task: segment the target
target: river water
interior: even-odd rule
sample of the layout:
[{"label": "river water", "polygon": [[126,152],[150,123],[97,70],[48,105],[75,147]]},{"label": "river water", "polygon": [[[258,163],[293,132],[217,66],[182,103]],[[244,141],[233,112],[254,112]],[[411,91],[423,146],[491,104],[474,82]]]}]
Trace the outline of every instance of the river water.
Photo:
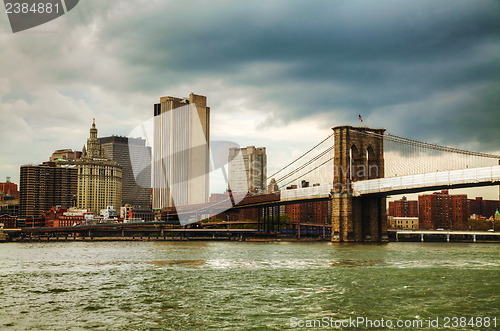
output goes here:
[{"label": "river water", "polygon": [[[333,321],[347,321],[361,317],[372,320],[421,320],[425,329],[437,329],[429,326],[430,321],[438,319],[441,327],[447,318],[497,318],[497,329],[500,322],[500,244],[422,243],[393,243],[382,245],[342,245],[329,243],[239,242],[69,242],[65,243],[0,243],[0,329],[111,329],[232,330],[236,329],[273,330],[290,329],[299,324],[327,318],[330,322],[321,326],[334,326]],[[451,329],[480,329],[476,324]]]}]

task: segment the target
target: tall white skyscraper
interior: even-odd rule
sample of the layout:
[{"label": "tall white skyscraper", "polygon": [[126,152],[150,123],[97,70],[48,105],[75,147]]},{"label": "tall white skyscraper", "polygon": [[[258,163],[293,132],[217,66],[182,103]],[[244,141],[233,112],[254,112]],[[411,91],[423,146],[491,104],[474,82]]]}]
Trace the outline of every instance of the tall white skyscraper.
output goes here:
[{"label": "tall white skyscraper", "polygon": [[229,185],[231,190],[235,192],[242,192],[261,193],[266,190],[267,164],[266,148],[264,147],[257,148],[254,146],[248,146],[245,148],[230,148],[229,153],[229,161],[228,165],[229,173]]},{"label": "tall white skyscraper", "polygon": [[166,97],[160,98],[160,103],[154,105],[154,131],[153,154],[153,209],[159,209],[167,207],[183,206],[208,202],[209,188],[210,156],[209,152],[210,130],[210,108],[206,106],[206,96],[190,94],[188,98]]}]

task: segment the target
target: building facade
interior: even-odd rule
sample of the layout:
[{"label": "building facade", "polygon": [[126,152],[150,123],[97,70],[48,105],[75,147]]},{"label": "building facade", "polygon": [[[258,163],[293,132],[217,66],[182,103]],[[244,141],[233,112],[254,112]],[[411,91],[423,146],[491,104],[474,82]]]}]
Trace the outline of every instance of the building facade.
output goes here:
[{"label": "building facade", "polygon": [[19,213],[21,218],[35,218],[39,217],[45,212],[53,207],[58,206],[70,207],[74,205],[76,201],[77,187],[77,167],[70,165],[60,165],[53,162],[46,162],[40,165],[23,165],[20,169],[20,192]]},{"label": "building facade", "polygon": [[0,224],[3,224],[3,228],[6,229],[10,229],[17,228],[17,217],[8,215],[6,214],[0,214]]},{"label": "building facade", "polygon": [[209,193],[209,173],[210,109],[207,105],[207,97],[191,93],[188,98],[165,97],[160,98],[160,103],[154,105],[154,134],[153,157],[153,208],[157,210],[163,208],[204,203],[208,201]]},{"label": "building facade", "polygon": [[290,222],[295,223],[307,223],[324,224],[328,224],[330,219],[331,205],[331,201],[318,201],[314,202],[307,202],[294,204],[284,205],[284,214],[290,216]]},{"label": "building facade", "polygon": [[[230,148],[229,152],[228,167],[229,174],[228,175],[229,189],[236,192],[248,192],[257,194],[266,192],[267,162],[266,147],[255,148],[255,146],[248,146],[244,148]],[[241,152],[241,157],[236,157],[240,154]]]},{"label": "building facade", "polygon": [[110,160],[117,162],[122,168],[122,204],[140,207],[146,207],[150,206],[151,170],[150,166],[145,167],[141,173],[135,175],[133,169],[132,165],[137,164],[145,160],[149,161],[151,157],[151,147],[146,146],[146,140],[139,138],[132,138],[117,136],[101,137],[99,140],[105,157]]},{"label": "building facade", "polygon": [[19,199],[14,199],[12,200],[8,200],[0,201],[0,215],[2,215],[6,214],[12,216],[19,216]]},{"label": "building facade", "polygon": [[106,209],[108,205],[117,208],[121,207],[122,203],[122,167],[118,165],[115,161],[109,160],[105,157],[99,140],[97,137],[97,131],[94,119],[90,132],[90,136],[87,140],[87,145],[82,148],[82,157],[75,161],[62,161],[57,163],[74,165],[77,169],[77,207],[88,211],[98,215],[101,209]]},{"label": "building facade", "polygon": [[71,149],[59,149],[54,152],[50,158],[50,161],[63,160],[68,161],[72,161],[76,160],[80,158],[82,153],[81,151],[74,151]]},{"label": "building facade", "polygon": [[418,217],[400,217],[388,216],[388,218],[389,226],[394,229],[419,229]]},{"label": "building facade", "polygon": [[17,184],[13,183],[10,181],[10,177],[6,177],[6,182],[0,182],[0,193],[2,193],[6,195],[10,195],[15,199],[19,199],[20,193],[18,190],[18,188]]},{"label": "building facade", "polygon": [[419,196],[419,229],[431,229],[460,230],[467,229],[467,225],[469,216],[468,203],[467,195],[449,195],[447,191],[441,191],[443,192]]},{"label": "building facade", "polygon": [[475,215],[484,217],[488,218],[495,215],[496,212],[499,207],[499,200],[485,200],[481,197],[477,197],[474,199],[469,199],[469,215]]},{"label": "building facade", "polygon": [[406,197],[402,197],[402,199],[389,202],[388,216],[399,217],[418,217],[418,201],[414,200],[409,200],[408,201]]}]

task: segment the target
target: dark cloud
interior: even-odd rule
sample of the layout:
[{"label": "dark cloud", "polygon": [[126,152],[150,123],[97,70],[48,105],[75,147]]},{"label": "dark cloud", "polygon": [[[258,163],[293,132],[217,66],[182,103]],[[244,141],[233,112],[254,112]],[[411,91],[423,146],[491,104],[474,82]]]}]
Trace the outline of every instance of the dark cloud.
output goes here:
[{"label": "dark cloud", "polygon": [[[453,145],[468,139],[481,139],[490,150],[500,139],[495,137],[492,118],[500,119],[493,111],[495,96],[500,94],[500,3],[495,1],[421,1],[412,3],[393,1],[374,2],[356,1],[314,1],[310,2],[276,1],[271,4],[216,2],[195,2],[185,6],[168,4],[147,12],[140,12],[126,20],[117,20],[104,27],[101,38],[116,41],[114,51],[120,54],[120,60],[135,73],[129,88],[160,91],[176,84],[185,84],[200,78],[222,79],[230,84],[259,87],[264,97],[280,106],[276,110],[286,123],[314,113],[323,113],[331,119],[342,117],[340,113],[361,112],[377,124],[402,134],[411,134],[416,138],[436,139]],[[402,112],[401,123],[385,116],[386,108]],[[462,134],[473,122],[488,133]],[[457,131],[451,134],[442,130],[443,123]],[[445,101],[451,94],[454,100]],[[273,65],[280,70],[269,70]],[[425,108],[416,110],[417,104]],[[405,123],[411,117],[411,125]]]},{"label": "dark cloud", "polygon": [[[116,133],[117,124],[131,127],[151,114],[151,105],[160,95],[193,92],[207,94],[212,110],[231,112],[239,102],[226,102],[230,99],[244,100],[245,106],[262,115],[258,128],[282,127],[313,117],[322,129],[341,124],[357,124],[357,114],[362,113],[367,126],[385,127],[389,132],[413,138],[457,146],[473,146],[485,151],[500,150],[500,136],[497,129],[500,86],[500,2],[496,1],[328,1],[188,1],[94,1],[86,0],[66,15],[39,29],[7,36],[8,27],[2,23],[0,85],[1,115],[27,127],[34,141],[40,133],[39,125],[77,126],[70,120],[76,118],[81,121],[96,114],[106,118],[102,133]],[[54,91],[50,100],[41,99],[45,91]],[[23,109],[23,113],[14,113],[13,109]],[[128,129],[119,129],[121,135]]]}]

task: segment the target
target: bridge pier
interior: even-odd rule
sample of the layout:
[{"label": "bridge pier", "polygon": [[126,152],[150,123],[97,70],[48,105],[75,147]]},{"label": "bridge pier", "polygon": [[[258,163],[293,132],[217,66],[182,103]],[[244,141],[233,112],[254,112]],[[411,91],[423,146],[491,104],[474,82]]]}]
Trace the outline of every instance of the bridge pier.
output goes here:
[{"label": "bridge pier", "polygon": [[355,197],[346,193],[334,193],[332,196],[332,241],[337,242],[387,242],[386,201],[386,197]]},{"label": "bridge pier", "polygon": [[331,193],[332,203],[332,242],[388,242],[387,231],[386,200],[385,196],[353,196],[352,182],[384,177],[383,134],[385,130],[346,126],[334,127],[334,188]]}]

